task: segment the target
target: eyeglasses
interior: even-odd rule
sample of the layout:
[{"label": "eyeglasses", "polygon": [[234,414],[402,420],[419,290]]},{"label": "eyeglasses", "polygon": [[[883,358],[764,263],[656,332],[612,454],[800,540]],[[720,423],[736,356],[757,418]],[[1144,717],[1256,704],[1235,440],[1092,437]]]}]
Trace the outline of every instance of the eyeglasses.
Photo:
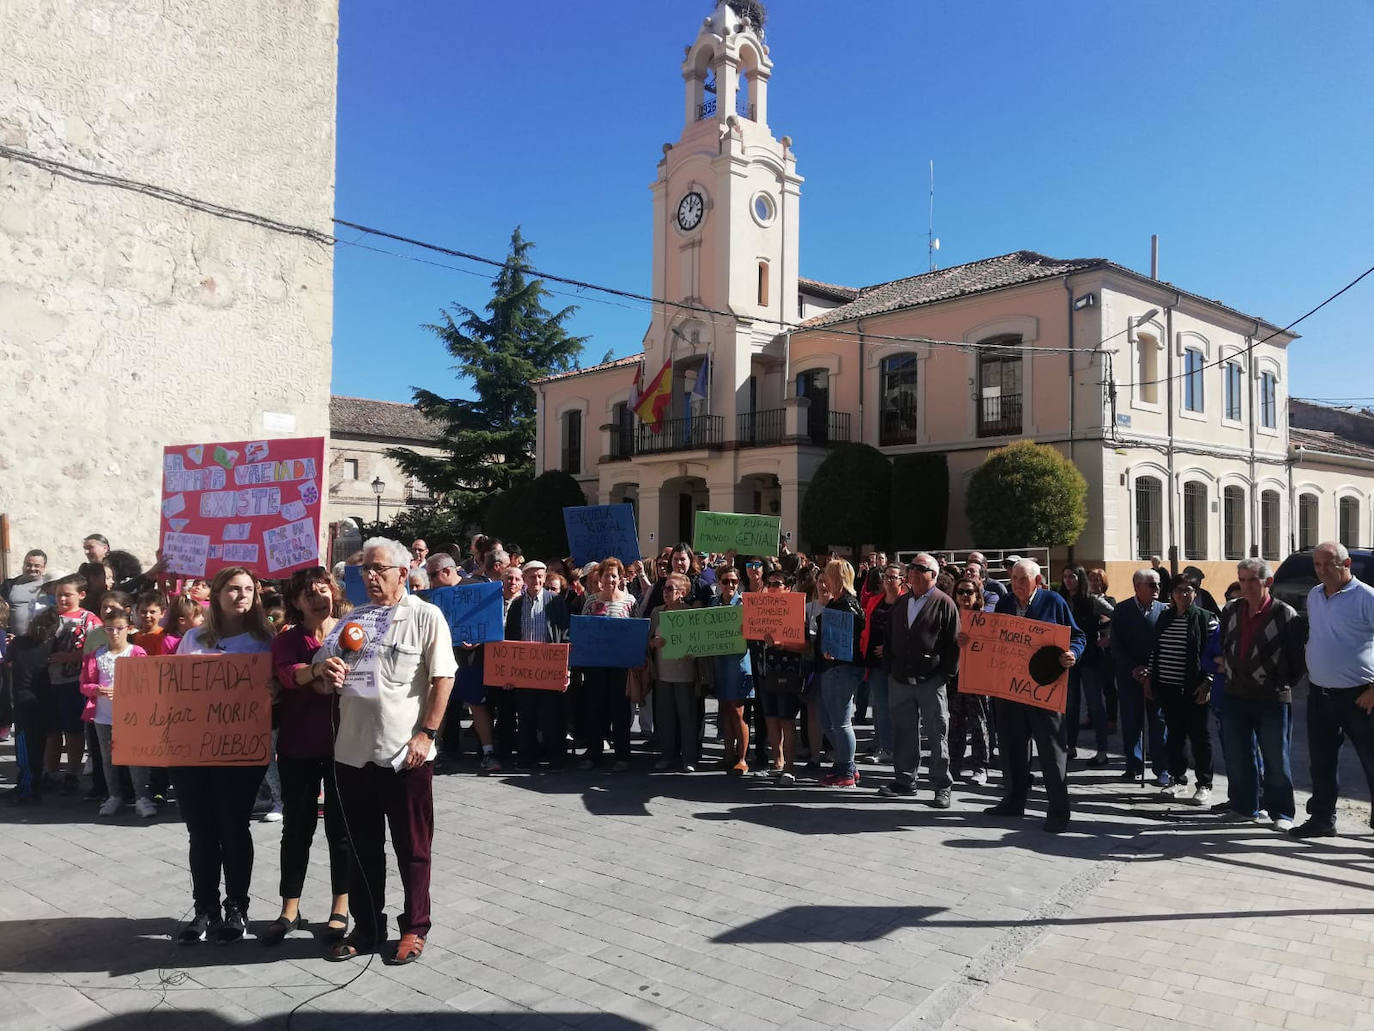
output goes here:
[{"label": "eyeglasses", "polygon": [[907,567],[909,572],[913,571],[930,575],[936,575],[939,570],[921,565],[912,564]]},{"label": "eyeglasses", "polygon": [[387,570],[392,569],[401,569],[406,567],[395,565],[387,565],[375,563],[366,564],[361,567],[364,574],[380,576]]},{"label": "eyeglasses", "polygon": [[720,580],[723,585],[737,585],[739,582],[738,578],[728,578]]},{"label": "eyeglasses", "polygon": [[956,591],[957,596],[962,596],[977,597],[977,591],[970,588],[961,588]]},{"label": "eyeglasses", "polygon": [[762,568],[762,562],[751,561],[745,563],[746,568],[750,568],[755,569]]},{"label": "eyeglasses", "polygon": [[882,579],[892,581],[900,581],[901,577],[900,574],[892,573],[886,573],[888,574],[883,574]]}]

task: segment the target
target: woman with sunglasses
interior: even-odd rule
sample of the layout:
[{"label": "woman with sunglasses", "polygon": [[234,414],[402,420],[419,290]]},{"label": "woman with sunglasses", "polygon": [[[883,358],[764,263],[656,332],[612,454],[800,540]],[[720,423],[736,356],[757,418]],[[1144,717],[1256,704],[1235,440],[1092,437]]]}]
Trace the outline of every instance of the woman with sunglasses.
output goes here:
[{"label": "woman with sunglasses", "polygon": [[329,659],[317,667],[312,660],[339,619],[352,609],[326,568],[316,567],[294,572],[284,592],[289,627],[272,640],[271,649],[275,673],[280,689],[277,707],[279,771],[283,806],[279,917],[258,936],[264,945],[278,945],[291,931],[307,927],[299,908],[311,847],[318,821],[317,799],[323,786],[325,834],[328,850],[333,901],[326,931],[329,940],[340,940],[347,931],[350,852],[333,772],[334,686],[321,675],[328,664],[343,665],[343,659]]},{"label": "woman with sunglasses", "polygon": [[821,712],[825,730],[835,750],[832,772],[820,780],[822,787],[854,787],[860,779],[855,762],[856,740],[852,724],[855,694],[863,676],[861,637],[867,620],[854,592],[854,568],[845,560],[836,558],[827,563],[823,574],[831,599],[826,606],[826,611],[847,612],[852,618],[849,658],[842,658],[832,652],[820,651],[817,662],[817,678],[820,682]]},{"label": "woman with sunglasses", "polygon": [[[714,657],[714,689],[718,704],[718,718],[723,734],[727,773],[733,776],[742,776],[748,773],[747,757],[750,733],[743,711],[745,703],[755,695],[750,654],[747,649],[742,654],[720,655]],[[722,606],[743,606],[743,595],[740,589],[740,575],[732,565],[722,565],[718,580],[721,594],[714,604]]]},{"label": "woman with sunglasses", "polygon": [[[809,642],[777,643],[770,633],[765,636],[758,662],[760,711],[764,714],[771,758],[764,773],[783,787],[795,784],[794,762],[796,756],[797,722],[803,694],[804,653]],[[786,580],[780,570],[769,574],[764,583],[764,590],[770,593],[785,593],[789,589]]]},{"label": "woman with sunglasses", "polygon": [[[990,713],[989,697],[982,695],[959,692],[957,675],[949,680],[950,712],[949,738],[950,754],[949,760],[951,774],[956,778],[961,777],[965,757],[971,735],[972,770],[969,778],[974,784],[987,784],[987,768],[991,750],[989,721]],[[954,589],[955,604],[960,611],[985,611],[984,592],[976,578],[966,576],[957,582]]]},{"label": "woman with sunglasses", "polygon": [[1219,621],[1196,603],[1197,590],[1191,582],[1181,577],[1172,583],[1171,604],[1158,618],[1146,685],[1147,696],[1162,708],[1167,726],[1168,777],[1160,790],[1170,798],[1186,793],[1189,745],[1191,746],[1196,788],[1191,797],[1192,805],[1203,806],[1210,804],[1213,760],[1208,721],[1212,674],[1203,658],[1219,629]]}]

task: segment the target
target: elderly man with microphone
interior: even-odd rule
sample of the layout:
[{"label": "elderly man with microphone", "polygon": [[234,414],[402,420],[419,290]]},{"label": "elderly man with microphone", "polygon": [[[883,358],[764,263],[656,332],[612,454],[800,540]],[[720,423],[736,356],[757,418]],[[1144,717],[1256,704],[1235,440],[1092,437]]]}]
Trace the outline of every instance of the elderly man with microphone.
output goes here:
[{"label": "elderly man with microphone", "polygon": [[353,846],[349,893],[356,924],[351,934],[331,948],[327,958],[343,961],[377,949],[385,934],[385,833],[388,824],[403,886],[404,905],[399,918],[400,941],[390,963],[409,964],[421,956],[430,927],[430,885],[433,814],[432,784],[436,734],[445,712],[456,669],[450,630],[440,609],[405,592],[412,556],[399,542],[379,537],[366,541],[362,567],[370,603],[355,610],[333,630],[316,656],[317,673],[341,693],[334,756],[341,805]]}]

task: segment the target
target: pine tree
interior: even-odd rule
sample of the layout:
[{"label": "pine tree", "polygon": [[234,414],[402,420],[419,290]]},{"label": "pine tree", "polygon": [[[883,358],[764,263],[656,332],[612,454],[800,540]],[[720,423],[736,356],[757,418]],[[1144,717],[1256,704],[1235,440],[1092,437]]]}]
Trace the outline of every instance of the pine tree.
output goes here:
[{"label": "pine tree", "polygon": [[493,297],[485,307],[485,316],[459,303],[441,313],[441,322],[425,326],[439,337],[456,362],[455,371],[472,382],[474,399],[448,398],[419,387],[412,389],[417,409],[444,426],[444,457],[428,457],[403,447],[387,451],[408,475],[416,476],[435,493],[443,495],[444,505],[468,525],[480,525],[483,508],[495,494],[531,479],[534,471],[537,403],[532,381],[542,376],[574,369],[586,338],[571,336],[563,325],[577,309],[573,305],[551,314],[542,303],[548,292],[540,279],[526,279],[528,253],[534,244],[524,239],[518,225],[512,235],[507,260],[493,282]]}]

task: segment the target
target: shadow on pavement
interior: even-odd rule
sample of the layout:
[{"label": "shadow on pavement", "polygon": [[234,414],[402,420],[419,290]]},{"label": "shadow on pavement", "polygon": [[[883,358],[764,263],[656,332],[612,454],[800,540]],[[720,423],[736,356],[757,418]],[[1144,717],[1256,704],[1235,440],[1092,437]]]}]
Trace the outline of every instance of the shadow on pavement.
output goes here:
[{"label": "shadow on pavement", "polygon": [[[466,1012],[455,1010],[403,1013],[374,1010],[365,1012],[332,1011],[327,1013],[302,1011],[290,1020],[292,1031],[425,1031],[429,1029],[458,1029],[462,1031],[485,1031],[499,1028],[508,1031],[564,1031],[575,1026],[586,1031],[647,1031],[648,1025],[611,1014],[510,1011]],[[244,1026],[210,1010],[178,1010],[157,1008],[150,1011],[120,1014],[72,1027],[74,1031],[229,1031],[238,1031]],[[287,1018],[283,1015],[254,1025],[286,1028]]]}]

